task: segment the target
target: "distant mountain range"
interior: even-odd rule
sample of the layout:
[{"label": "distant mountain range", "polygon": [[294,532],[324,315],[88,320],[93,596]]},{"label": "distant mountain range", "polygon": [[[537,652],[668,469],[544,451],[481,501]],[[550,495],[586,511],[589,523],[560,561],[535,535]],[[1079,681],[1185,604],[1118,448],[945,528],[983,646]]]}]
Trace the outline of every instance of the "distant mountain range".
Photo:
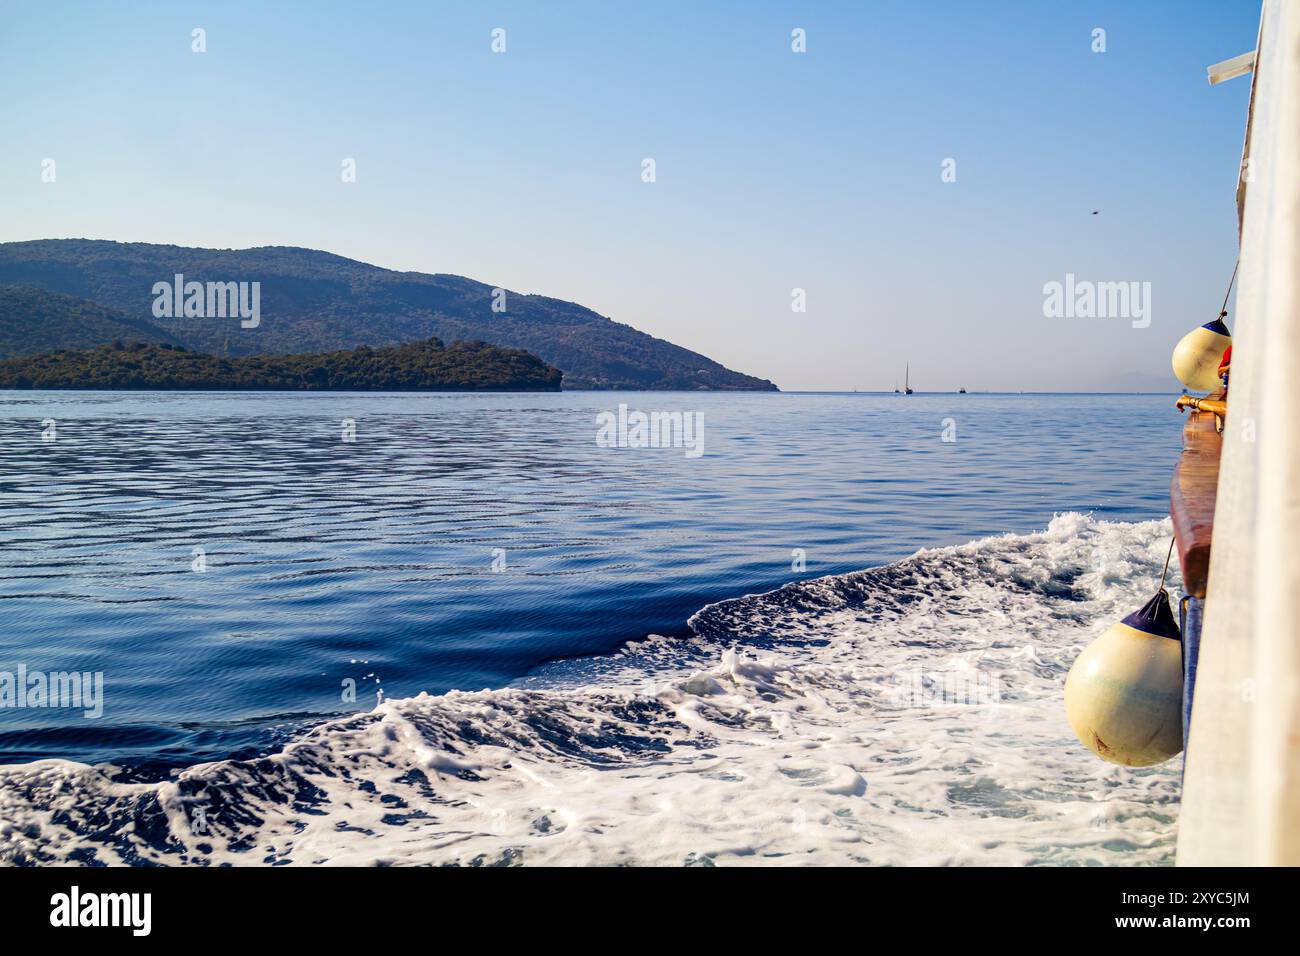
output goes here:
[{"label": "distant mountain range", "polygon": [[[0,358],[38,354],[54,348],[79,348],[121,339],[175,344],[220,357],[306,353],[403,344],[436,337],[446,342],[479,340],[530,352],[564,372],[564,388],[777,390],[774,383],[728,369],[704,356],[616,322],[580,305],[538,295],[524,295],[453,275],[396,272],[321,251],[291,247],[223,250],[62,238],[0,244],[0,285],[29,287],[5,290],[0,299]],[[255,327],[244,327],[238,317],[167,317],[177,310],[156,309],[158,283],[172,284],[178,274],[188,283],[259,283],[260,315]],[[42,297],[36,290],[58,294]]]},{"label": "distant mountain range", "polygon": [[419,391],[560,391],[562,373],[524,350],[507,349],[480,342],[459,342],[447,347],[437,338],[378,349],[367,347],[317,354],[223,358],[193,352],[175,344],[115,341],[92,349],[61,349],[39,355],[0,360],[0,389],[145,389]]}]

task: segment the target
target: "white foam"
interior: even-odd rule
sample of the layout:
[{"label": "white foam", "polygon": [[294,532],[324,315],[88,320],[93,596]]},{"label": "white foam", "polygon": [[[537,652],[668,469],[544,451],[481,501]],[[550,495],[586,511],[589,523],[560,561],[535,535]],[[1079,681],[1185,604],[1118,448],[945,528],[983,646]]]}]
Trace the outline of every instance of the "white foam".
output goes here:
[{"label": "white foam", "polygon": [[[896,565],[713,605],[693,617],[694,641],[655,639],[631,646],[589,671],[590,685],[517,688],[383,702],[370,713],[323,724],[263,761],[199,764],[164,784],[115,784],[110,769],[47,760],[0,771],[0,860],[197,863],[394,864],[900,864],[1169,863],[1172,855],[1180,760],[1141,771],[1105,765],[1074,740],[1060,703],[1064,676],[1077,651],[1112,621],[1141,605],[1153,592],[1168,543],[1168,521],[1121,525],[1067,513],[1038,535],[1002,536],[918,554]],[[193,832],[200,812],[208,833]]]}]

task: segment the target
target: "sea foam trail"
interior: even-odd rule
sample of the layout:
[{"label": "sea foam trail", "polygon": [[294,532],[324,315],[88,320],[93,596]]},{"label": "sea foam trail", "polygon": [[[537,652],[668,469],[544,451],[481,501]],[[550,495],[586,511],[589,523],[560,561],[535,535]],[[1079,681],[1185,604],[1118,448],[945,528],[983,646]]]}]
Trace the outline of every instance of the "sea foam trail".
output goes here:
[{"label": "sea foam trail", "polygon": [[803,582],[706,607],[691,618],[692,638],[654,638],[506,689],[387,701],[370,712],[322,724],[265,759],[197,764],[163,783],[120,783],[111,767],[50,761],[0,768],[0,860],[10,863],[317,864],[1159,864],[1172,860],[1179,760],[1139,771],[1105,765],[1076,742],[1066,722],[1061,701],[1064,677],[1076,653],[1111,622],[1141,604],[1154,591],[1169,539],[1168,522],[1107,523],[1074,513],[1057,516],[1046,531],[924,551],[885,568]]}]

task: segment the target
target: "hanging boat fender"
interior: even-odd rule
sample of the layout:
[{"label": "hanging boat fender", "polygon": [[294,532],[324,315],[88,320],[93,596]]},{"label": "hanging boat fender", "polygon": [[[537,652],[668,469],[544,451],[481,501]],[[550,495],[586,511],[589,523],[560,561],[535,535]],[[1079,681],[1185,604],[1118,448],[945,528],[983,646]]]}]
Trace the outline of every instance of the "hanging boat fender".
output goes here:
[{"label": "hanging boat fender", "polygon": [[1081,742],[1104,760],[1131,767],[1152,766],[1178,754],[1183,748],[1182,721],[1182,669],[1181,636],[1170,607],[1167,593],[1163,588],[1143,608],[1110,627],[1081,653],[1069,671],[1065,686],[1065,708],[1070,725]]},{"label": "hanging boat fender", "polygon": [[1220,317],[1193,330],[1181,339],[1173,351],[1172,360],[1173,371],[1181,383],[1189,388],[1201,391],[1209,391],[1220,387],[1219,366],[1222,357],[1232,342],[1229,330],[1222,320],[1225,312]]}]

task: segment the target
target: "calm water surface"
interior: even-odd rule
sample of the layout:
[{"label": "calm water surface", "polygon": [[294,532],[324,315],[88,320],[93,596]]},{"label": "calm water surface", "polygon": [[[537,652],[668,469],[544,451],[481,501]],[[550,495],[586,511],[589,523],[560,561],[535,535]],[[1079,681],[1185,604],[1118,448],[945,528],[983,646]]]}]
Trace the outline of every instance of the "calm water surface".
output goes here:
[{"label": "calm water surface", "polygon": [[[693,611],[714,600],[897,560],[920,548],[1045,527],[1056,512],[1077,511],[1129,522],[1163,515],[1181,430],[1170,396],[601,393],[472,395],[0,392],[0,670],[102,671],[105,684],[104,716],[93,721],[72,710],[0,708],[0,763],[50,757],[166,764],[250,752],[322,716],[372,707],[380,689],[387,698],[507,685],[554,659],[602,653],[650,633],[678,634]],[[609,449],[596,445],[596,415],[625,402],[633,409],[703,413],[705,454],[691,459],[680,449]],[[355,442],[342,440],[346,418],[356,419]],[[341,698],[347,680],[356,681],[356,703]],[[55,441],[42,441],[45,419],[55,421]],[[806,556],[804,570],[791,569],[796,548]]]}]

